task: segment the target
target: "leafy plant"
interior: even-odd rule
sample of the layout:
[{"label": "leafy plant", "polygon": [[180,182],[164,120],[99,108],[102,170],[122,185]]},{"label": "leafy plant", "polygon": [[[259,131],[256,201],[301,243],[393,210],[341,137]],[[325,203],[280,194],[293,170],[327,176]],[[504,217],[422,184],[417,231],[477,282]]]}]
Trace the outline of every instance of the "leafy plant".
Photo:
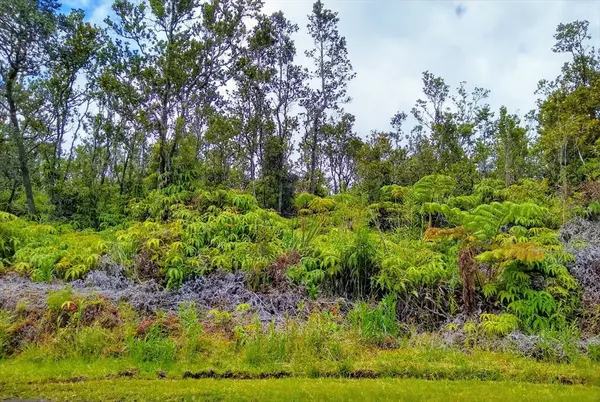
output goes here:
[{"label": "leafy plant", "polygon": [[481,322],[481,326],[486,335],[490,337],[501,336],[507,335],[513,331],[518,329],[519,325],[519,321],[517,317],[511,314],[506,313],[501,315],[489,314],[483,314],[480,316]]},{"label": "leafy plant", "polygon": [[359,302],[355,308],[350,312],[348,317],[352,326],[359,331],[360,336],[371,342],[382,344],[398,336],[399,331],[399,327],[396,315],[396,294],[389,294],[383,298],[381,302],[375,307],[370,307],[366,302]]}]

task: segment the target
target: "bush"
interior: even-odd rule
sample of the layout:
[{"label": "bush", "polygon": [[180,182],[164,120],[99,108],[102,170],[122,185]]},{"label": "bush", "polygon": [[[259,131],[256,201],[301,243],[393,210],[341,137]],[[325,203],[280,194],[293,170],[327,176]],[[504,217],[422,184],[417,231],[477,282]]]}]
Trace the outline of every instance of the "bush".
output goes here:
[{"label": "bush", "polygon": [[481,325],[485,333],[489,337],[498,337],[507,335],[513,331],[518,329],[519,325],[519,321],[517,317],[511,314],[503,314],[499,315],[491,314],[482,314],[480,318],[481,318]]},{"label": "bush", "polygon": [[299,210],[306,209],[308,208],[310,204],[317,196],[307,193],[300,193],[296,198],[294,202],[295,207]]}]

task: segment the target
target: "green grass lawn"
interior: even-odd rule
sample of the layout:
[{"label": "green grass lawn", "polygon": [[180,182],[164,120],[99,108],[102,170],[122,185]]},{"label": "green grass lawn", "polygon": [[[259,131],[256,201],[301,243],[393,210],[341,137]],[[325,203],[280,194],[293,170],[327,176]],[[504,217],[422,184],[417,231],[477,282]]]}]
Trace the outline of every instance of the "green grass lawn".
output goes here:
[{"label": "green grass lawn", "polygon": [[527,401],[600,401],[600,388],[591,386],[572,386],[552,384],[534,384],[522,382],[485,382],[473,380],[469,381],[432,381],[412,379],[365,379],[359,380],[290,378],[275,380],[216,380],[212,379],[192,380],[136,380],[120,379],[54,383],[4,383],[0,392],[0,399],[13,398],[34,398],[58,401],[195,401],[375,401],[506,401],[510,400]]},{"label": "green grass lawn", "polygon": [[[58,401],[132,401],[209,400],[228,401],[251,400],[286,401],[421,400],[468,401],[505,401],[510,400],[600,402],[600,365],[582,357],[570,363],[558,363],[542,362],[509,354],[478,351],[467,353],[444,349],[409,347],[403,349],[365,353],[360,359],[349,361],[292,360],[288,362],[260,362],[253,365],[237,356],[222,354],[193,361],[181,361],[168,363],[142,362],[127,357],[90,359],[67,358],[63,360],[44,359],[37,353],[28,353],[0,361],[0,400],[13,398]],[[199,379],[187,378],[191,375],[205,376]]]},{"label": "green grass lawn", "polygon": [[220,353],[191,361],[159,362],[144,362],[127,357],[90,359],[68,358],[62,360],[46,359],[40,355],[41,351],[25,354],[0,361],[0,383],[63,381],[84,376],[88,380],[101,380],[118,377],[125,373],[135,373],[135,379],[151,380],[156,378],[157,370],[164,371],[169,379],[183,379],[186,372],[197,373],[213,372],[221,376],[230,374],[254,378],[264,376],[277,377],[278,372],[296,378],[405,378],[431,380],[466,380],[511,381],[551,384],[600,386],[600,365],[585,358],[579,358],[570,363],[559,363],[543,362],[510,354],[479,351],[467,353],[446,349],[409,347],[395,350],[366,352],[353,359],[337,361],[309,359],[297,359],[275,362],[264,359],[256,363],[250,363],[244,357],[233,354]]}]

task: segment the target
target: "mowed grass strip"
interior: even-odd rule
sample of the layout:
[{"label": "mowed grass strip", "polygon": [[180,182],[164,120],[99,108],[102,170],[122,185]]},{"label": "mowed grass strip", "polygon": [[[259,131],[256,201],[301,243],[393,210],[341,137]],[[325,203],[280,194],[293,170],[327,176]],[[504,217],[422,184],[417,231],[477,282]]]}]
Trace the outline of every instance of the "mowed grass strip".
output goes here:
[{"label": "mowed grass strip", "polygon": [[276,380],[216,380],[212,379],[192,380],[131,380],[121,379],[88,381],[64,383],[4,383],[0,393],[0,400],[12,398],[41,399],[56,401],[259,401],[363,401],[367,400],[388,401],[557,401],[600,402],[600,388],[589,386],[572,386],[553,384],[535,384],[519,382],[447,381],[432,381],[412,379],[373,379],[353,380],[331,379],[305,379],[291,378]]},{"label": "mowed grass strip", "polygon": [[306,359],[293,359],[288,362],[269,362],[266,358],[262,364],[250,364],[241,356],[216,352],[214,356],[192,362],[181,361],[165,365],[161,363],[142,362],[126,357],[116,358],[48,360],[39,359],[39,354],[18,357],[0,361],[0,384],[14,382],[46,382],[50,380],[60,381],[84,377],[88,380],[99,380],[121,377],[133,379],[155,379],[158,371],[163,372],[168,379],[183,379],[188,373],[190,378],[248,378],[252,379],[292,377],[305,378],[395,378],[433,380],[472,380],[515,381],[535,383],[555,383],[567,385],[579,385],[600,386],[600,365],[587,359],[579,359],[569,364],[542,362],[509,354],[475,351],[469,354],[451,350],[410,348],[362,354],[359,360],[333,361]]}]

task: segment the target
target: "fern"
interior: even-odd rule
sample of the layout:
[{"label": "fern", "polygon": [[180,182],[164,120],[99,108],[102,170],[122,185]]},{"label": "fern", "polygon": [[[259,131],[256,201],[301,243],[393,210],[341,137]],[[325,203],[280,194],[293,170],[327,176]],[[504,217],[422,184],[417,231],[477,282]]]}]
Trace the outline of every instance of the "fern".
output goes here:
[{"label": "fern", "polygon": [[403,200],[409,193],[409,189],[406,187],[393,184],[395,185],[390,185],[382,187],[379,192],[379,197],[381,201],[385,201],[398,202]]},{"label": "fern", "polygon": [[310,204],[317,196],[310,194],[306,193],[302,193],[295,198],[294,204],[297,209],[307,209]]},{"label": "fern", "polygon": [[309,203],[309,209],[314,212],[319,213],[328,212],[326,211],[331,211],[336,208],[336,203],[333,199],[327,198],[316,197]]},{"label": "fern", "polygon": [[481,325],[484,331],[489,337],[500,336],[504,336],[515,330],[519,328],[519,320],[516,315],[510,314],[503,314],[499,315],[491,314],[482,314],[480,317],[481,321]]},{"label": "fern", "polygon": [[486,178],[482,180],[474,186],[474,194],[481,198],[482,200],[487,202],[491,201],[495,193],[500,190],[504,188],[504,182],[498,180]]},{"label": "fern", "polygon": [[471,195],[465,195],[448,198],[448,205],[453,208],[457,208],[464,211],[469,210],[475,207],[481,203],[481,196],[475,194]]},{"label": "fern", "polygon": [[429,202],[440,202],[454,190],[456,183],[454,179],[448,176],[440,175],[430,175],[422,178],[411,187],[410,192],[411,196],[418,202],[422,203]]},{"label": "fern", "polygon": [[492,263],[497,261],[514,260],[525,263],[540,262],[544,260],[544,250],[539,247],[533,242],[525,242],[523,243],[518,243],[496,248],[490,251],[485,252],[478,255],[477,259],[482,262]]},{"label": "fern", "polygon": [[585,212],[588,217],[593,218],[600,216],[600,202],[598,201],[594,201],[590,203],[589,204]]}]

